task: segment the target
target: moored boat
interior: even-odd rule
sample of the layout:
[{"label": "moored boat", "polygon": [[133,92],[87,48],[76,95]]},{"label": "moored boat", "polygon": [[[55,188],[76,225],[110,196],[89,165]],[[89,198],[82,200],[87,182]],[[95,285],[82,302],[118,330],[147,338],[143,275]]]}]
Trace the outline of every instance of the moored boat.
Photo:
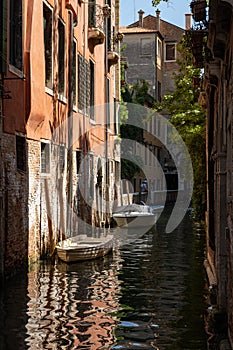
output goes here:
[{"label": "moored boat", "polygon": [[119,207],[113,214],[113,218],[119,227],[135,228],[138,227],[150,227],[156,224],[156,222],[163,208],[164,207],[160,206],[160,210],[154,211],[153,210],[150,206],[143,204],[129,204],[131,205],[123,206]]},{"label": "moored boat", "polygon": [[68,263],[70,262],[74,262],[94,259],[102,257],[110,252],[113,248],[114,243],[113,236],[109,235],[97,238],[93,237],[89,237],[85,235],[80,235],[70,238],[69,238],[60,242],[56,245],[56,249],[58,257],[63,261]]}]

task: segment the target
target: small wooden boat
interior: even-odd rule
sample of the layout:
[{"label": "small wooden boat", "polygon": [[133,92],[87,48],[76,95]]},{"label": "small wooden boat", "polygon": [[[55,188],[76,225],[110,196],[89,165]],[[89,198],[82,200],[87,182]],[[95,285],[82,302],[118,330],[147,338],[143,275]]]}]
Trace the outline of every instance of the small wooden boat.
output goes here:
[{"label": "small wooden boat", "polygon": [[56,249],[58,257],[63,261],[68,263],[70,262],[74,262],[94,259],[102,257],[110,252],[113,248],[114,243],[113,236],[109,235],[98,238],[93,237],[89,237],[85,235],[79,235],[81,236],[76,236],[62,241],[56,245]]}]

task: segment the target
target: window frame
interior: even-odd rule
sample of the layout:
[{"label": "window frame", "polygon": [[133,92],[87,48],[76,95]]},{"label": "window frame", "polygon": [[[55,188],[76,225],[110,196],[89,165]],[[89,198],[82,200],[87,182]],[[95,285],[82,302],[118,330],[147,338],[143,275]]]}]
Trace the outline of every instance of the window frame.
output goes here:
[{"label": "window frame", "polygon": [[[43,18],[44,38],[44,49],[45,69],[45,87],[51,91],[53,88],[53,9],[47,2],[43,2]],[[45,20],[44,11],[46,7],[48,12],[49,10],[51,13],[51,35],[49,39],[48,38],[49,45],[48,45],[51,51],[50,58],[51,63],[50,61],[49,68],[48,66],[46,67],[48,60],[46,60],[46,50],[45,31]],[[47,77],[47,68],[51,70],[51,72],[48,80]]]},{"label": "window frame", "polygon": [[[176,62],[177,55],[176,42],[166,42],[165,45],[165,53],[164,57],[165,55],[164,60],[166,62]],[[167,59],[167,48],[170,44],[170,46],[173,45],[174,45],[174,59]]]},{"label": "window frame", "polygon": [[72,75],[73,83],[72,81],[73,99],[73,106],[77,106],[77,73],[78,69],[77,64],[77,41],[75,37],[73,37],[73,51],[72,68]]},{"label": "window frame", "polygon": [[90,117],[93,121],[95,118],[95,67],[96,69],[94,61],[90,59],[89,63],[90,65]]},{"label": "window frame", "polygon": [[[41,139],[40,142],[40,171],[41,175],[50,175],[51,171],[51,143],[49,140]],[[48,153],[47,154],[45,153],[44,155],[44,150],[47,150]],[[45,170],[44,172],[43,166],[43,162],[45,165]],[[44,149],[42,149],[42,145],[44,145]],[[43,158],[45,158],[44,162],[43,159]],[[48,170],[47,168],[48,166]]]},{"label": "window frame", "polygon": [[[14,0],[11,0],[10,3],[10,38],[9,60],[10,66],[14,72],[14,69],[20,73],[23,72],[23,2],[24,1],[20,0],[21,9],[21,13],[22,14],[18,13],[18,20],[16,24],[16,20],[17,12],[15,11],[15,7],[14,5],[16,4]],[[18,65],[17,60],[19,60],[19,64]],[[21,20],[20,22],[20,18],[21,16]]]},{"label": "window frame", "polygon": [[[58,94],[63,97],[65,96],[65,89],[66,85],[65,74],[65,66],[66,58],[65,60],[66,48],[66,37],[65,24],[63,20],[59,16],[58,21]],[[61,28],[63,28],[63,36],[62,41],[61,43],[60,36],[61,38],[60,32]]]}]

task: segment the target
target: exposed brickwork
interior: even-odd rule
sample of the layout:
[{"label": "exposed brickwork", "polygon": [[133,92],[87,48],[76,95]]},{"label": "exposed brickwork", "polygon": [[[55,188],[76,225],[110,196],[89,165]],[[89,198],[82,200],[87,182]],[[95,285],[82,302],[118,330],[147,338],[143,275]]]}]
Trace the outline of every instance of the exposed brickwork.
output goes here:
[{"label": "exposed brickwork", "polygon": [[[92,126],[90,119],[90,96],[94,105],[103,105],[107,98],[111,104],[119,98],[119,62],[117,71],[114,64],[106,67],[106,55],[104,42],[88,39],[88,2],[70,1],[67,8],[67,1],[61,0],[58,7],[54,2],[44,3],[38,0],[33,7],[24,6],[21,14],[22,30],[17,36],[22,37],[25,50],[22,54],[24,64],[21,72],[6,61],[5,84],[11,98],[0,102],[0,118],[2,118],[2,103],[4,103],[4,119],[3,128],[0,127],[1,150],[0,165],[0,206],[1,212],[0,229],[0,271],[18,266],[29,257],[29,263],[41,258],[50,257],[57,241],[70,234],[74,235],[85,231],[85,220],[88,224],[96,223],[96,210],[92,209],[97,200],[97,164],[99,157],[105,170],[105,150],[93,151],[97,144],[103,143],[106,137],[105,131],[95,127],[92,140],[87,139],[86,130]],[[73,156],[73,171],[71,171],[70,153],[67,149],[68,143],[73,141],[64,124],[72,114],[78,128],[72,131],[75,141]],[[111,35],[119,26],[119,0],[114,0],[111,5]],[[86,155],[85,170],[77,175],[75,147]],[[100,201],[104,210],[104,199],[112,199],[114,181],[111,174],[109,195],[103,185]],[[62,40],[58,40],[58,18],[62,20],[65,35],[63,48]],[[70,24],[71,17],[68,8],[74,9],[72,4],[76,4],[77,14],[77,23]],[[101,112],[96,121],[100,125],[104,125],[106,118],[105,112]],[[37,53],[45,51],[45,40],[50,42],[53,52],[46,49],[46,57]],[[58,77],[65,84],[64,91],[58,91]],[[57,141],[55,129],[62,124],[62,130]],[[69,195],[71,204],[71,220],[68,221]],[[11,42],[10,32],[7,31],[7,50]],[[50,144],[50,160],[45,147],[46,143]],[[113,150],[109,148],[109,158],[114,162]],[[96,6],[105,6],[105,0],[100,0]],[[22,151],[27,144],[26,161]],[[78,221],[76,214],[83,220],[83,228]],[[11,8],[4,19],[9,22]],[[47,18],[47,26],[45,31],[43,16]],[[20,134],[16,139],[16,133],[21,133],[27,137],[22,139]],[[73,75],[72,84],[68,84],[70,75]],[[107,92],[106,77],[110,78]],[[84,183],[84,194],[79,190]],[[74,55],[69,55],[72,49],[76,51]],[[103,170],[103,182],[107,181]],[[114,135],[113,126],[108,127]],[[115,19],[115,4],[118,12]],[[105,218],[102,213],[99,222]],[[76,43],[73,47],[70,39]],[[75,99],[72,94],[75,87]],[[66,222],[70,222],[70,231]],[[63,65],[63,49],[65,59]],[[51,84],[47,85],[49,77]],[[76,9],[72,15],[76,15]]]},{"label": "exposed brickwork", "polygon": [[3,219],[2,222],[2,254],[4,269],[6,274],[11,273],[19,266],[27,262],[28,248],[27,246],[28,240],[28,172],[17,171],[16,160],[15,135],[6,134],[2,134],[1,150],[2,152],[2,161],[3,167],[1,168],[2,184]]}]

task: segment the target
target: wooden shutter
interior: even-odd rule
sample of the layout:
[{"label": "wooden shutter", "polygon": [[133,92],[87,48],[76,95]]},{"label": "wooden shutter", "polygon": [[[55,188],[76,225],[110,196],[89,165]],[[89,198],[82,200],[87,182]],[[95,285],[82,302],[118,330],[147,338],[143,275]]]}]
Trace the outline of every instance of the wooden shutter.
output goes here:
[{"label": "wooden shutter", "polygon": [[2,73],[6,73],[7,52],[7,0],[0,0],[0,72]]}]

